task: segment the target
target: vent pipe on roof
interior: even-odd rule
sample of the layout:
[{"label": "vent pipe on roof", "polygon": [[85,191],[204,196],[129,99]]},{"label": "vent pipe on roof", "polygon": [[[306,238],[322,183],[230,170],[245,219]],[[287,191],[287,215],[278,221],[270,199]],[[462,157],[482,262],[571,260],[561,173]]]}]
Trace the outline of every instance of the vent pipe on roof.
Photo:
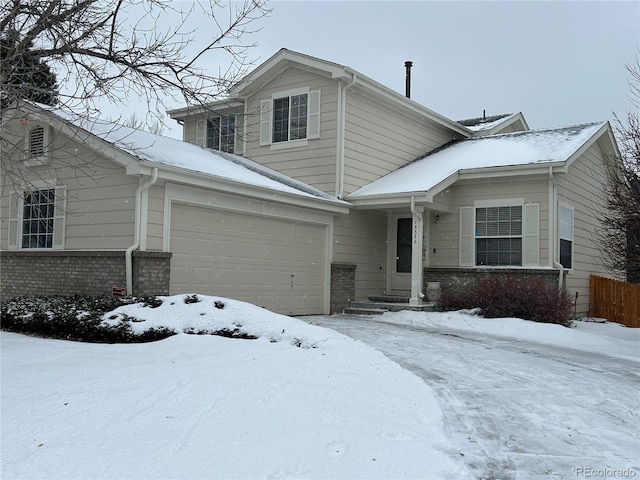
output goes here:
[{"label": "vent pipe on roof", "polygon": [[406,77],[405,97],[410,98],[411,78],[411,73],[412,61],[405,61]]}]

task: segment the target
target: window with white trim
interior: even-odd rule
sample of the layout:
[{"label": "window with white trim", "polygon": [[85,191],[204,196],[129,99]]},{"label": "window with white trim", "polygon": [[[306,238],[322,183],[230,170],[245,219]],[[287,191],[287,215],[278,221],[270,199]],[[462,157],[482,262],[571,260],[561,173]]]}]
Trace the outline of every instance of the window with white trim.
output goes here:
[{"label": "window with white trim", "polygon": [[230,153],[236,153],[236,115],[224,115],[216,117],[211,117],[207,119],[201,119],[196,122],[196,144],[205,147]]},{"label": "window with white trim", "polygon": [[274,99],[273,104],[273,134],[272,141],[275,143],[303,139],[307,137],[307,112],[308,94],[300,94]]},{"label": "window with white trim", "polygon": [[497,206],[495,207],[478,207],[475,211],[475,266],[521,266],[523,249],[523,206]]},{"label": "window with white trim", "polygon": [[558,211],[559,253],[559,262],[564,268],[571,269],[573,268],[573,251],[574,229],[574,211],[573,207],[563,204],[558,204]]},{"label": "window with white trim", "polygon": [[310,91],[307,87],[273,94],[271,100],[265,100],[261,101],[260,120],[260,145],[294,146],[302,144],[306,144],[306,140],[320,137],[320,91]]},{"label": "window with white trim", "polygon": [[25,192],[23,199],[22,229],[21,242],[21,248],[53,248],[53,243],[55,208],[55,189],[36,190],[31,192]]},{"label": "window with white trim", "polygon": [[36,185],[32,188],[21,192],[11,192],[9,201],[10,205],[9,238],[8,249],[63,249],[64,229],[64,187],[42,182],[36,182],[43,185]]},{"label": "window with white trim", "polygon": [[206,147],[230,153],[234,153],[235,149],[235,141],[236,119],[236,115],[225,115],[218,117],[207,119]]}]

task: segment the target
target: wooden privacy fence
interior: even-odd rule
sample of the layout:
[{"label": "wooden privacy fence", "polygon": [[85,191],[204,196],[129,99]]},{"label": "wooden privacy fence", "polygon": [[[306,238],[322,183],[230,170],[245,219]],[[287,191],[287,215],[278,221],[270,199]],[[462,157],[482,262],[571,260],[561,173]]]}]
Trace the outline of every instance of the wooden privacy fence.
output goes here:
[{"label": "wooden privacy fence", "polygon": [[629,327],[640,328],[640,285],[609,279],[593,275],[590,275],[590,313],[592,317],[604,318],[610,321],[621,323]]}]

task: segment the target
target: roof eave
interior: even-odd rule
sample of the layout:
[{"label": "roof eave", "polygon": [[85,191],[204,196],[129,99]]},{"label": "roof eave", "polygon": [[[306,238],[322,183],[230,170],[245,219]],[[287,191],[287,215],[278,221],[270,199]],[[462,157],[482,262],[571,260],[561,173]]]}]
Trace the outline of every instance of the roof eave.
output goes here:
[{"label": "roof eave", "polygon": [[218,176],[195,171],[175,166],[147,160],[141,160],[141,166],[147,168],[140,173],[150,175],[153,168],[158,168],[159,178],[169,181],[174,181],[198,187],[213,189],[236,195],[243,195],[264,200],[275,201],[279,203],[291,204],[328,212],[340,214],[350,213],[351,204],[342,200],[325,199],[317,197],[276,190],[266,187],[249,184]]},{"label": "roof eave", "polygon": [[252,93],[254,89],[250,87],[262,78],[269,77],[270,72],[279,71],[291,65],[296,65],[308,69],[323,73],[333,79],[351,79],[351,74],[347,72],[347,68],[341,65],[286,49],[282,48],[268,59],[247,75],[235,85],[230,88],[229,92],[232,98],[242,98]]},{"label": "roof eave", "polygon": [[242,107],[244,104],[243,102],[235,99],[227,99],[203,105],[190,106],[165,111],[170,118],[178,121],[193,115],[200,115],[208,112]]},{"label": "roof eave", "polygon": [[459,180],[464,180],[480,178],[502,177],[511,176],[532,175],[547,174],[550,167],[556,172],[564,171],[566,167],[566,161],[542,161],[544,162],[531,163],[519,165],[496,166],[468,169],[463,169],[458,172]]},{"label": "roof eave", "polygon": [[68,120],[57,115],[53,112],[28,103],[23,103],[20,108],[27,111],[30,117],[37,121],[43,122],[56,129],[68,137],[86,146],[99,155],[103,156],[121,166],[126,168],[127,174],[134,174],[139,173],[139,159],[135,156],[123,150],[116,145],[81,127],[76,125]]},{"label": "roof eave", "polygon": [[[572,163],[576,160],[587,150],[608,130],[612,138],[613,138],[609,122],[603,122],[600,128],[578,149],[567,159],[565,167],[565,172],[570,167]],[[613,144],[617,146],[614,139]]]}]

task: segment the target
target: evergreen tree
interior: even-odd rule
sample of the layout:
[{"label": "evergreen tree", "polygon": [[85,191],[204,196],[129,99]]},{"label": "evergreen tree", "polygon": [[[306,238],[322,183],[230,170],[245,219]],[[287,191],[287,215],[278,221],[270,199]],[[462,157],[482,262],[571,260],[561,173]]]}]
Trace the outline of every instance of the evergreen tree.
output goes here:
[{"label": "evergreen tree", "polygon": [[1,80],[0,91],[0,102],[3,109],[18,99],[25,99],[48,105],[56,105],[58,101],[56,76],[49,66],[45,63],[32,52],[33,42],[27,43],[25,51],[17,52],[20,44],[18,32],[10,31],[0,38],[0,76]]}]

